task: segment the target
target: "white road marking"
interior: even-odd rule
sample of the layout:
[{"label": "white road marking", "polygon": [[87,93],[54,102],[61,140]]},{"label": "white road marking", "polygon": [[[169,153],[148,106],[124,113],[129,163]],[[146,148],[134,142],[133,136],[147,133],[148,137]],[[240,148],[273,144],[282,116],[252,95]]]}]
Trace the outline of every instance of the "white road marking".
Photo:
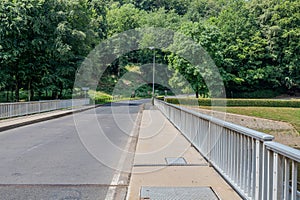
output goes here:
[{"label": "white road marking", "polygon": [[39,144],[32,147],[26,150],[26,152],[29,152],[39,147],[44,145],[44,143],[40,144]]},{"label": "white road marking", "polygon": [[[43,143],[38,144],[31,147],[27,149],[25,149],[27,150],[23,152],[22,155],[31,151],[40,147],[48,144],[58,139],[57,138],[56,136],[55,138],[50,140]],[[60,135],[57,137],[61,137],[64,135]]]},{"label": "white road marking", "polygon": [[127,156],[127,152],[129,152],[130,145],[133,139],[132,137],[134,133],[137,129],[138,124],[139,125],[138,121],[140,116],[143,113],[139,112],[136,118],[135,123],[131,132],[130,137],[128,140],[123,152],[120,160],[118,164],[117,170],[114,175],[110,184],[111,185],[108,189],[105,200],[113,200],[114,198],[116,193],[117,185],[121,183],[123,184],[124,182],[119,180],[122,172],[121,170],[123,167],[125,160]]}]

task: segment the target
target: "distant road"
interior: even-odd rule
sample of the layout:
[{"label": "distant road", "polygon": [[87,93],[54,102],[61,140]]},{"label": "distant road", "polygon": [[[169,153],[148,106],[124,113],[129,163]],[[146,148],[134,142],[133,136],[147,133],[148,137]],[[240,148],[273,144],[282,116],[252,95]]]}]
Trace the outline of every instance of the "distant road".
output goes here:
[{"label": "distant road", "polygon": [[[94,199],[105,199],[116,170],[108,167],[93,157],[82,144],[77,132],[73,116],[68,116],[60,118],[10,130],[4,132],[0,132],[0,200],[20,199],[24,200],[35,199],[60,199]],[[106,137],[116,145],[123,149],[128,142],[128,136],[124,132],[130,132],[139,111],[139,106],[146,101],[144,99],[139,101],[131,101],[128,107],[128,102],[114,103],[110,106],[104,106],[78,114],[82,119],[85,116],[95,116],[105,134],[98,137]],[[95,145],[96,150],[100,152],[104,152],[107,157],[114,162],[118,163],[121,157],[120,153],[109,149],[103,145]],[[92,121],[86,120],[86,123],[80,125],[87,133],[86,138],[89,134],[97,131]],[[121,186],[116,189],[125,194],[128,179],[125,177]],[[120,123],[115,121],[116,118],[123,123],[120,128]]]}]

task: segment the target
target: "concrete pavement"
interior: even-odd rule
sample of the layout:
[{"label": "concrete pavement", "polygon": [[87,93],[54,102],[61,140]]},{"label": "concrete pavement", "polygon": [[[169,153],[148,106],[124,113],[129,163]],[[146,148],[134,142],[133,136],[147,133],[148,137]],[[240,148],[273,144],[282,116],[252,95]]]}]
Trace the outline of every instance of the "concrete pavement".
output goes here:
[{"label": "concrete pavement", "polygon": [[[220,199],[229,200],[242,199],[237,194],[206,161],[174,126],[162,115],[160,111],[152,107],[147,107],[150,109],[145,109],[143,112],[139,135],[130,182],[130,184],[127,195],[127,200],[133,200],[140,199],[140,191],[142,186],[169,187],[210,187]],[[168,165],[165,160],[168,158],[178,158],[181,157],[186,161],[187,165]]]}]

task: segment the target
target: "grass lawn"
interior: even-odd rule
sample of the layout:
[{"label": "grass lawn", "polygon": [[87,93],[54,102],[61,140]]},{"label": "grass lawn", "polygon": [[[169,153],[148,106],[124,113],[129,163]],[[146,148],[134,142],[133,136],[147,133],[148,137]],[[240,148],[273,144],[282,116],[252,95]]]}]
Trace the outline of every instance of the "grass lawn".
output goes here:
[{"label": "grass lawn", "polygon": [[[296,108],[266,107],[227,107],[226,110],[229,113],[239,114],[244,115],[258,117],[262,118],[275,120],[280,121],[287,122],[293,125],[300,134],[300,108]],[[213,107],[215,111],[216,110],[224,111],[224,108]],[[200,108],[209,109],[211,109],[211,107],[205,107],[201,106]]]}]

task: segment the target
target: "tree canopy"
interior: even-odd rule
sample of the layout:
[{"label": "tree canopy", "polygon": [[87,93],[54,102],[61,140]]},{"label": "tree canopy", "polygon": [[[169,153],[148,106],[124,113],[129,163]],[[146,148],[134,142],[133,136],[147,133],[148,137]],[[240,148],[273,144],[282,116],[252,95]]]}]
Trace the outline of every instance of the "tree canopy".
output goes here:
[{"label": "tree canopy", "polygon": [[[0,5],[0,91],[7,96],[1,101],[38,100],[44,98],[66,98],[71,96],[76,71],[89,53],[99,43],[116,34],[132,29],[149,27],[166,28],[185,35],[204,48],[213,60],[217,67],[223,79],[228,97],[272,97],[286,93],[294,95],[300,93],[300,0],[288,0],[282,1],[272,0],[169,0],[75,0],[1,0]],[[182,57],[167,50],[156,50],[156,62],[166,65],[173,73],[169,82],[170,88],[182,84],[182,79],[176,75],[181,74],[191,85],[197,95],[209,96],[209,90],[202,76],[212,76],[209,72],[201,72],[194,66]],[[111,64],[99,82],[98,89],[111,93],[117,81],[126,73],[132,69],[152,62],[153,52],[148,49],[142,49],[121,56]],[[141,68],[139,73],[148,73]],[[189,46],[182,46],[183,51]]]}]

